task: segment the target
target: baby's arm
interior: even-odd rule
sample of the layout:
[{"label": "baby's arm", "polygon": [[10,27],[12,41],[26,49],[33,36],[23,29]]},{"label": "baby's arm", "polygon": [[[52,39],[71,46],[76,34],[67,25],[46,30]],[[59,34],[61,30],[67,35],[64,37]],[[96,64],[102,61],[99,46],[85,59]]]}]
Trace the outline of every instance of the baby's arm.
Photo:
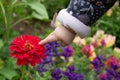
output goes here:
[{"label": "baby's arm", "polygon": [[[65,46],[71,43],[73,40],[76,34],[75,32],[70,29],[65,27],[65,26],[61,24],[57,27],[56,28],[52,33],[47,36],[49,37],[47,37],[38,44],[42,44],[43,45],[49,42],[58,41],[60,41],[62,46]],[[55,18],[55,15],[51,23],[51,26],[55,27],[56,16]]]},{"label": "baby's arm", "polygon": [[56,27],[56,29],[49,35],[47,36],[49,37],[47,37],[38,44],[42,44],[43,45],[49,42],[58,41],[60,41],[62,46],[66,46],[70,44],[70,42],[71,44],[76,34],[80,35],[81,38],[82,36],[82,38],[86,36],[90,33],[90,28],[79,21],[79,20],[67,13],[65,9],[64,9],[60,11],[58,15],[54,14],[56,15],[54,16],[52,22],[51,20],[51,24],[54,28],[56,25],[54,25],[56,20],[56,16],[57,18],[60,23],[60,25]]},{"label": "baby's arm", "polygon": [[96,22],[110,7],[112,7],[117,0],[70,0],[70,2],[69,6],[65,9],[61,10],[57,16],[58,21],[61,23],[60,26],[55,29],[55,31],[54,31],[46,38],[39,43],[41,44],[45,44],[49,42],[57,41],[61,41],[61,43],[64,47],[65,46],[71,43],[74,38],[76,34],[80,36],[82,38],[83,38],[90,34],[91,28],[89,26]]}]

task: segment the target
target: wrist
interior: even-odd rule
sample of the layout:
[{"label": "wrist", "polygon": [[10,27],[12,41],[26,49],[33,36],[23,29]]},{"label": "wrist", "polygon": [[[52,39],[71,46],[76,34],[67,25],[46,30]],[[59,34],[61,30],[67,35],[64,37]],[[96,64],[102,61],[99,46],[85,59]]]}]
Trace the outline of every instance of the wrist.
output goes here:
[{"label": "wrist", "polygon": [[73,40],[76,34],[75,32],[72,32],[72,30],[68,30],[65,26],[61,25],[58,25],[60,26],[56,28],[54,32],[57,38],[63,43],[67,45],[71,43],[72,43]]},{"label": "wrist", "polygon": [[70,32],[75,35],[77,34],[71,29],[71,28],[63,26],[64,27]]}]

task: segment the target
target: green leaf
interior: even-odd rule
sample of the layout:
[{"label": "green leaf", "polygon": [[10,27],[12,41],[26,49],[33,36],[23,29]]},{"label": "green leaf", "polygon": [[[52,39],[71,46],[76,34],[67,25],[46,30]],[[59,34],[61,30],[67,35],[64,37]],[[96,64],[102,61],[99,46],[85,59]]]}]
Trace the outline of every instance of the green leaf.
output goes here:
[{"label": "green leaf", "polygon": [[1,70],[4,66],[4,61],[0,59],[0,68]]},{"label": "green leaf", "polygon": [[0,75],[0,80],[6,80],[5,77]]},{"label": "green leaf", "polygon": [[2,68],[4,69],[0,69],[0,74],[4,76],[6,78],[10,80],[14,77],[17,76],[17,72],[15,70],[8,68]]},{"label": "green leaf", "polygon": [[0,50],[3,46],[3,41],[4,40],[0,39]]},{"label": "green leaf", "polygon": [[40,20],[44,20],[46,18],[43,16],[39,16],[41,15],[35,12],[33,12],[32,15],[33,17]]},{"label": "green leaf", "polygon": [[42,3],[36,1],[32,1],[27,3],[33,10],[32,16],[35,18],[42,20],[44,19],[48,19],[48,16],[47,11],[45,7]]}]

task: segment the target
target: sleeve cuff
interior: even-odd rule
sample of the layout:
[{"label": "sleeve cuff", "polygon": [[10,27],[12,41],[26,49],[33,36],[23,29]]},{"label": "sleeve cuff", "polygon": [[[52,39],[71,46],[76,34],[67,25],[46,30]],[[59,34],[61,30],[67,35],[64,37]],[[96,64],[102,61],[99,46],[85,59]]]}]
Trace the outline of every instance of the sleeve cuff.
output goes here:
[{"label": "sleeve cuff", "polygon": [[79,20],[67,12],[66,9],[62,9],[58,14],[57,18],[65,27],[69,27],[70,28],[82,38],[83,38],[89,35],[91,30],[92,29],[88,26],[84,24]]}]

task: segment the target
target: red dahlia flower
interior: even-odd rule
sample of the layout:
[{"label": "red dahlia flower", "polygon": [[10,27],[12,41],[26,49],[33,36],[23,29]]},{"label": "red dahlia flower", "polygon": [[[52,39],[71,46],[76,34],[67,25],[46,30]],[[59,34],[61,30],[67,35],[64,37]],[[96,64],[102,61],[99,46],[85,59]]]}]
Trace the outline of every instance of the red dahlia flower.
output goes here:
[{"label": "red dahlia flower", "polygon": [[10,56],[11,56],[17,59],[17,65],[20,65],[18,66],[23,65],[27,65],[29,62],[33,67],[35,64],[39,64],[41,61],[42,58],[43,60],[46,56],[45,55],[45,51],[46,51],[44,47],[44,46],[38,44],[38,43],[40,40],[37,36],[23,35],[24,36],[17,37],[13,40],[9,48],[11,52]]}]

